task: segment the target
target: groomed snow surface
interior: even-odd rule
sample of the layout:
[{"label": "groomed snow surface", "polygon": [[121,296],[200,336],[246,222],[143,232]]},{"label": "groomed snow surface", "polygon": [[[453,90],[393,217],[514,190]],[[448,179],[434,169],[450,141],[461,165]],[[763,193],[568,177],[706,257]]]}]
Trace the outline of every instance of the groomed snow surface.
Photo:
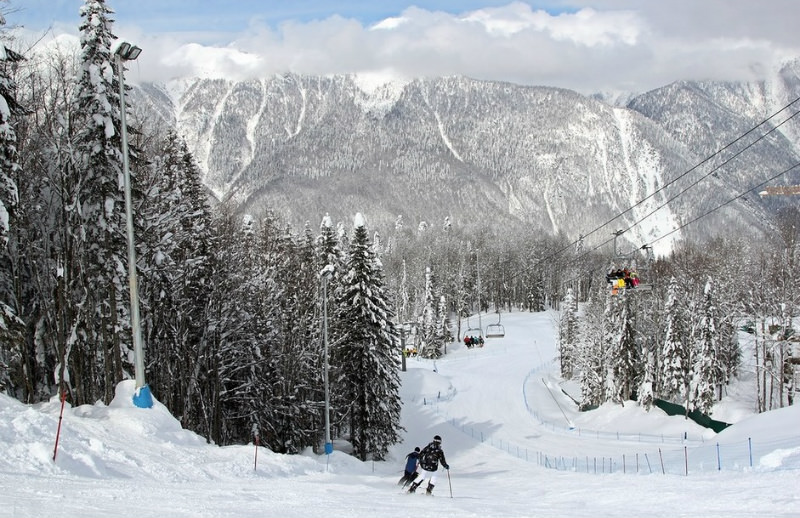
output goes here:
[{"label": "groomed snow surface", "polygon": [[[487,339],[485,347],[468,349],[461,343],[448,344],[446,356],[436,361],[409,358],[402,379],[404,442],[392,448],[390,461],[363,463],[338,450],[330,455],[279,455],[253,445],[217,447],[181,427],[159,402],[146,411],[132,406],[133,381],[120,383],[113,404],[65,408],[56,460],[52,461],[61,402],[27,405],[0,394],[0,517],[414,517],[681,517],[800,517],[800,408],[795,406],[754,416],[753,374],[748,366],[748,335],[742,334],[745,353],[741,379],[731,386],[712,417],[735,424],[718,435],[681,417],[669,417],[657,407],[648,413],[632,402],[580,413],[571,398],[580,396],[577,383],[560,380],[554,330],[556,313],[503,313],[505,337]],[[429,442],[435,434],[442,435],[450,472],[440,471],[433,497],[403,494],[398,487],[406,453]],[[496,317],[483,315],[484,327]]]}]

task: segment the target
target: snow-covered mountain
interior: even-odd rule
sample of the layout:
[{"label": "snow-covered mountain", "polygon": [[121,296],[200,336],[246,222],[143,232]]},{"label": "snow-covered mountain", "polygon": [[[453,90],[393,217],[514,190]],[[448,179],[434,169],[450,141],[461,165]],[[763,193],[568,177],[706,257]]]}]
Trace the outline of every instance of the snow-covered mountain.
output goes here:
[{"label": "snow-covered mountain", "polygon": [[[774,126],[768,123],[710,160],[705,159],[761,122],[800,94],[797,61],[762,83],[677,83],[632,98],[625,106],[566,90],[449,77],[380,84],[354,76],[312,77],[287,74],[254,81],[184,79],[165,85],[142,85],[136,94],[162,119],[177,126],[204,171],[206,184],[222,199],[232,199],[244,210],[257,214],[268,208],[295,223],[318,220],[326,212],[336,219],[363,212],[377,225],[391,224],[401,214],[408,223],[424,220],[435,224],[448,216],[454,224],[470,228],[491,223],[500,226],[521,224],[575,238],[620,213],[616,228],[635,227],[627,235],[632,242],[649,243],[747,191],[799,162],[798,125],[793,119],[749,148],[744,148]],[[730,225],[756,232],[763,230],[764,211],[787,200],[760,199],[754,194],[736,200],[659,244],[663,248],[689,231],[703,236]],[[795,183],[800,177],[792,170],[769,183]],[[794,111],[788,110],[774,120],[776,125]]]}]

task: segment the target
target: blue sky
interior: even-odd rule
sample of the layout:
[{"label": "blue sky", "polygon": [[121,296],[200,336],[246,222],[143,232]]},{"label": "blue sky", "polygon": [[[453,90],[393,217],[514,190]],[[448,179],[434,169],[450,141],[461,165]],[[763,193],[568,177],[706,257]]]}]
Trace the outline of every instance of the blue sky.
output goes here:
[{"label": "blue sky", "polygon": [[[407,7],[414,5],[428,10],[458,13],[485,7],[507,5],[510,0],[426,0],[413,2],[401,0],[223,0],[111,0],[106,2],[114,9],[118,19],[141,25],[157,32],[187,31],[196,32],[206,32],[212,25],[217,31],[232,32],[245,30],[254,18],[272,26],[287,20],[306,22],[327,18],[334,15],[358,20],[366,24],[371,24],[388,17],[397,16]],[[45,29],[55,23],[79,23],[79,10],[84,0],[10,0],[10,6],[16,10],[11,20],[33,29]],[[556,8],[554,2],[525,2],[555,12],[564,8]]]},{"label": "blue sky", "polygon": [[[679,80],[751,80],[772,77],[785,61],[800,58],[800,34],[795,25],[800,16],[800,0],[668,0],[425,0],[414,2],[407,0],[106,0],[115,14],[114,34],[145,49],[129,79],[163,81],[187,75],[247,79],[288,72],[317,75],[356,74],[374,83],[442,75],[459,75],[479,79],[568,88],[587,94],[600,91],[641,92]],[[21,27],[19,41],[38,41],[37,48],[60,47],[77,37],[81,0],[11,0],[4,4],[8,25]]]}]

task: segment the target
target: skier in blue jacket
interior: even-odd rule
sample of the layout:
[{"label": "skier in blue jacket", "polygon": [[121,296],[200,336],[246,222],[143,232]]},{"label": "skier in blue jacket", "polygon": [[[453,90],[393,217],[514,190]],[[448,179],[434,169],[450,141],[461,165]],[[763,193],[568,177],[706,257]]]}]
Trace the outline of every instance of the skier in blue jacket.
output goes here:
[{"label": "skier in blue jacket", "polygon": [[420,447],[415,447],[414,451],[410,453],[406,457],[406,463],[403,477],[398,481],[398,485],[404,487],[412,482],[417,477],[417,469],[420,452]]},{"label": "skier in blue jacket", "polygon": [[442,438],[437,434],[431,442],[420,452],[419,461],[419,466],[421,470],[415,481],[411,485],[408,493],[413,493],[427,478],[428,482],[426,493],[431,496],[437,477],[436,473],[441,462],[442,467],[449,471],[449,466],[446,461],[444,452],[441,448]]}]

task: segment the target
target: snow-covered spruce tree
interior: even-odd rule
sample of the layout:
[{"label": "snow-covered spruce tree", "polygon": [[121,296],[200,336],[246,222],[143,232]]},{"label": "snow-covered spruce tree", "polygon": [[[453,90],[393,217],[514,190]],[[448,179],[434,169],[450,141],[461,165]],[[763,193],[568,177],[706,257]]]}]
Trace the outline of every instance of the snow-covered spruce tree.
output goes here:
[{"label": "snow-covered spruce tree", "polygon": [[445,349],[447,343],[453,341],[453,338],[451,330],[449,314],[447,300],[445,295],[440,295],[438,304],[436,310],[437,325],[435,331],[434,340],[445,345]]},{"label": "snow-covered spruce tree", "polygon": [[595,408],[604,402],[604,383],[606,375],[606,360],[604,352],[604,305],[607,301],[608,289],[600,288],[591,295],[585,306],[584,317],[579,323],[581,329],[579,333],[578,352],[576,356],[576,366],[579,371],[581,390],[581,409]]},{"label": "snow-covered spruce tree", "polygon": [[727,385],[737,375],[741,360],[741,349],[739,344],[737,328],[729,317],[724,317],[720,314],[717,327],[718,331],[718,340],[717,361],[718,391],[717,398],[721,400],[723,385]]},{"label": "snow-covered spruce tree", "polygon": [[[16,88],[10,69],[16,63],[22,60],[22,56],[7,48],[0,41],[0,255],[1,260],[0,291],[0,390],[12,394],[16,393],[15,385],[28,386],[28,392],[35,392],[30,380],[26,380],[27,372],[32,366],[32,361],[26,369],[23,360],[27,355],[23,334],[23,323],[14,307],[13,284],[10,280],[13,276],[10,264],[11,258],[6,257],[9,238],[19,200],[18,188],[16,179],[21,173],[17,152],[17,137],[13,121],[22,111],[16,99],[15,92]],[[5,26],[5,20],[0,13],[0,26]]]},{"label": "snow-covered spruce tree", "polygon": [[639,381],[639,373],[641,356],[635,333],[635,313],[627,292],[623,290],[617,297],[620,301],[619,308],[621,310],[618,321],[621,327],[618,342],[612,344],[609,359],[613,380],[608,386],[617,390],[609,394],[612,401],[623,403],[622,402],[633,399],[634,393]]},{"label": "snow-covered spruce tree", "polygon": [[603,375],[603,402],[610,401],[621,402],[618,398],[621,391],[619,380],[616,375],[618,361],[616,358],[620,351],[623,338],[624,322],[623,317],[624,307],[623,300],[624,296],[616,295],[616,297],[607,291],[605,309],[602,322],[603,363],[605,368]]},{"label": "snow-covered spruce tree", "polygon": [[396,299],[395,306],[397,309],[397,313],[398,321],[401,325],[408,320],[410,303],[407,269],[406,260],[402,260],[401,274]]},{"label": "snow-covered spruce tree", "polygon": [[655,347],[642,346],[642,371],[636,391],[636,400],[640,406],[649,411],[654,403],[655,396],[654,391],[656,376],[656,354]]},{"label": "snow-covered spruce tree", "polygon": [[73,203],[82,216],[80,234],[82,286],[77,286],[72,303],[81,309],[74,334],[75,340],[69,360],[73,376],[73,404],[92,403],[101,398],[108,404],[113,397],[115,384],[122,379],[129,366],[123,364],[123,358],[132,357],[129,333],[119,332],[130,328],[127,274],[127,254],[120,129],[120,105],[118,81],[112,61],[111,44],[116,37],[111,32],[111,11],[102,0],[86,0],[81,10],[80,40],[81,44],[81,67],[76,96],[77,110],[84,118],[80,125],[76,146],[80,163],[73,172],[81,177],[76,183],[82,187]]},{"label": "snow-covered spruce tree", "polygon": [[462,334],[461,323],[462,318],[467,317],[471,314],[471,303],[474,296],[474,271],[469,262],[469,258],[470,254],[464,253],[458,254],[457,273],[454,279],[454,296],[453,300],[455,307],[458,323],[457,334],[460,338]]},{"label": "snow-covered spruce tree", "polygon": [[175,415],[183,415],[183,396],[182,383],[186,377],[182,371],[182,367],[191,368],[184,355],[179,344],[182,332],[178,328],[179,312],[176,278],[179,273],[175,251],[177,245],[174,238],[175,222],[179,220],[176,213],[181,202],[181,193],[177,186],[181,161],[177,135],[171,131],[160,147],[158,155],[151,166],[151,183],[144,207],[147,214],[147,223],[144,235],[148,247],[141,260],[144,264],[140,294],[143,308],[159,308],[152,312],[142,311],[143,340],[147,347],[147,360],[151,366],[147,373],[147,380],[161,402]]},{"label": "snow-covered spruce tree", "polygon": [[561,306],[558,341],[559,339],[559,351],[561,367],[561,376],[565,379],[571,379],[574,373],[577,353],[577,346],[579,338],[578,333],[577,302],[571,288],[569,288]]},{"label": "snow-covered spruce tree", "polygon": [[298,370],[301,374],[297,394],[295,398],[296,407],[302,411],[302,417],[297,424],[303,428],[298,444],[299,450],[310,446],[316,449],[324,438],[324,429],[319,425],[324,424],[324,413],[323,342],[320,305],[321,299],[321,291],[320,273],[323,267],[320,263],[317,245],[317,239],[308,221],[304,226],[303,234],[298,239],[295,249],[296,263],[302,267],[295,282],[296,301],[300,309],[300,316],[292,326],[293,331],[292,340],[297,348],[301,366]]},{"label": "snow-covered spruce tree", "polygon": [[196,401],[193,419],[202,418],[201,425],[209,428],[206,437],[219,444],[245,443],[251,440],[253,428],[260,430],[265,442],[270,430],[271,416],[269,375],[270,351],[268,346],[275,339],[271,327],[275,315],[270,311],[274,306],[274,277],[261,257],[261,240],[257,234],[256,224],[251,216],[237,217],[224,205],[214,226],[220,243],[217,255],[209,305],[207,349],[200,362],[197,374],[200,396]]},{"label": "snow-covered spruce tree", "polygon": [[[545,281],[544,276],[540,270],[536,269],[526,274],[527,280],[527,295],[526,300],[528,311],[533,312],[540,312],[545,310],[546,297],[545,288]],[[532,254],[531,264],[544,264],[541,251],[535,250]]]},{"label": "snow-covered spruce tree", "polygon": [[337,284],[337,280],[341,275],[344,264],[344,253],[339,238],[339,234],[334,226],[330,217],[327,213],[323,218],[320,224],[320,234],[316,241],[317,259],[317,265],[321,269],[328,265],[333,267],[330,278],[328,282],[328,289],[329,295],[333,293]]},{"label": "snow-covered spruce tree", "polygon": [[[776,254],[776,273],[772,278],[777,285],[779,298],[775,301],[779,304],[781,318],[779,323],[781,327],[777,335],[778,343],[773,354],[776,359],[776,371],[773,378],[778,382],[776,399],[779,407],[793,404],[795,387],[795,369],[797,368],[793,360],[793,347],[789,339],[796,339],[794,328],[795,314],[800,304],[800,278],[798,248],[800,241],[800,208],[792,206],[782,209],[778,214],[777,223],[780,239],[780,254]],[[731,371],[728,365],[731,353],[725,345],[720,348],[727,371]],[[728,376],[733,375],[727,372]]]},{"label": "snow-covered spruce tree", "polygon": [[698,322],[694,329],[693,343],[691,393],[691,407],[704,413],[710,413],[715,400],[715,389],[717,382],[717,343],[718,339],[717,320],[717,312],[713,296],[712,280],[708,279],[703,290],[702,301],[699,307]]},{"label": "snow-covered spruce tree", "polygon": [[76,132],[82,125],[74,98],[78,64],[78,50],[67,52],[40,53],[8,70],[15,72],[19,88],[16,92],[25,109],[25,115],[13,119],[23,153],[18,154],[24,173],[15,178],[19,196],[7,253],[11,271],[16,272],[7,284],[0,280],[14,294],[6,299],[26,325],[26,346],[22,348],[17,380],[17,392],[7,392],[25,402],[46,401],[63,387],[69,386],[69,373],[63,361],[76,337],[72,331],[81,308],[72,302],[79,300],[83,289],[80,256],[81,224],[79,211],[73,209],[81,186],[74,145]]},{"label": "snow-covered spruce tree", "polygon": [[147,230],[148,252],[143,257],[143,272],[147,282],[142,283],[143,318],[149,362],[148,380],[160,399],[174,415],[189,416],[193,394],[196,390],[196,371],[199,359],[207,349],[205,342],[208,302],[210,294],[212,266],[214,251],[210,209],[200,178],[200,171],[186,145],[174,132],[169,132],[160,147],[159,153],[152,165],[152,179],[146,205],[149,223]]},{"label": "snow-covered spruce tree", "polygon": [[434,275],[430,267],[426,267],[425,272],[425,289],[421,316],[420,321],[421,343],[419,353],[421,357],[434,359],[442,356],[442,349],[444,345],[443,337],[441,332],[438,314],[438,301],[439,297]]},{"label": "snow-covered spruce tree", "polygon": [[206,189],[202,182],[200,170],[185,141],[180,141],[182,165],[178,186],[183,197],[179,214],[179,227],[176,255],[179,264],[184,264],[183,276],[179,278],[184,296],[180,300],[181,329],[186,329],[186,334],[182,346],[186,349],[192,349],[202,342],[206,333],[206,314],[210,288],[210,280],[213,270],[213,256],[217,248],[212,229],[212,213],[209,203]]},{"label": "snow-covered spruce tree", "polygon": [[[5,249],[8,243],[10,229],[19,199],[16,177],[20,174],[20,167],[17,149],[17,136],[14,127],[14,118],[21,114],[22,110],[17,101],[15,93],[16,85],[10,69],[23,59],[21,55],[9,49],[0,40],[0,249]],[[0,13],[0,27],[5,26],[5,20]]]},{"label": "snow-covered spruce tree", "polygon": [[659,395],[663,399],[688,406],[689,384],[691,370],[689,340],[689,327],[687,311],[683,303],[683,298],[679,296],[681,288],[674,276],[670,279],[665,310],[666,327],[661,355],[661,381]]},{"label": "snow-covered spruce tree", "polygon": [[307,231],[301,243],[288,226],[278,238],[273,254],[278,292],[275,325],[277,329],[276,339],[270,346],[271,361],[270,368],[272,423],[275,440],[271,444],[273,451],[288,453],[298,453],[306,447],[315,445],[317,430],[318,417],[323,416],[319,403],[323,400],[321,370],[318,362],[321,352],[320,330],[317,311],[318,291],[318,274],[312,236]]},{"label": "snow-covered spruce tree", "polygon": [[385,457],[389,446],[399,441],[401,400],[399,394],[399,345],[393,321],[393,312],[388,303],[384,288],[382,267],[375,257],[370,245],[364,219],[360,213],[354,218],[354,231],[349,248],[344,272],[340,279],[341,285],[337,294],[334,330],[335,342],[331,354],[332,385],[342,406],[334,410],[339,418],[347,421],[355,455],[362,460],[369,458],[380,460]]}]

